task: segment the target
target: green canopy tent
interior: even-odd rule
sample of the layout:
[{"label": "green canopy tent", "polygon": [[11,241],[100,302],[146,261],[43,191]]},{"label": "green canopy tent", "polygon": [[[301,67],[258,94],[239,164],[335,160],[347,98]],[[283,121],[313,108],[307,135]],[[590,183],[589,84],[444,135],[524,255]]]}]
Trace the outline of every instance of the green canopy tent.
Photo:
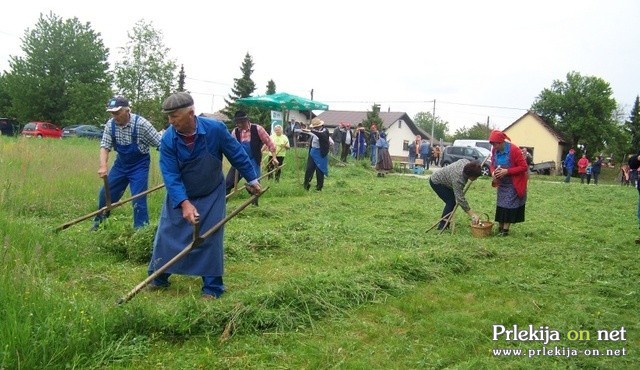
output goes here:
[{"label": "green canopy tent", "polygon": [[252,96],[238,99],[236,102],[243,105],[252,106],[274,110],[288,111],[289,110],[328,110],[329,108],[327,104],[290,94],[286,93],[275,93],[277,94]]},{"label": "green canopy tent", "polygon": [[[328,110],[329,106],[324,103],[294,95],[282,92],[269,95],[260,95],[237,99],[236,102],[242,105],[282,111],[283,115],[283,123],[288,121],[288,111],[292,110],[296,110],[300,111],[305,110],[309,111],[316,110]],[[297,157],[297,152],[294,152],[294,166],[297,168],[295,161]],[[297,146],[295,140],[296,135],[294,135],[294,149]]]}]

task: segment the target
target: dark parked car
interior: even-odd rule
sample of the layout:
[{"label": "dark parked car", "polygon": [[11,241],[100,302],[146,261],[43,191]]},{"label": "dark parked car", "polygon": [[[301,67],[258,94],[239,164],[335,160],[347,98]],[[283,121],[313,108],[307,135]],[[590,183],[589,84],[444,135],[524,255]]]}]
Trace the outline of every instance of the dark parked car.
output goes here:
[{"label": "dark parked car", "polygon": [[78,125],[71,125],[63,127],[63,133],[62,137],[69,136],[71,136],[72,133],[74,133],[76,128],[80,126],[80,124],[76,124]]},{"label": "dark parked car", "polygon": [[[446,166],[455,162],[460,159],[464,158],[470,160],[476,160],[481,162],[485,161],[482,167],[482,171],[483,175],[488,176],[490,172],[489,168],[491,152],[486,149],[481,147],[459,146],[448,146],[443,151],[441,163],[442,166]],[[488,158],[486,162],[484,158]]]},{"label": "dark parked car", "polygon": [[45,122],[28,122],[24,127],[22,131],[22,135],[28,137],[32,137],[43,138],[47,137],[54,138],[61,138],[62,134],[62,129],[55,125],[51,123]]},{"label": "dark parked car", "polygon": [[92,125],[74,125],[70,126],[64,127],[62,136],[63,138],[74,137],[82,137],[94,139],[102,139],[103,130]]},{"label": "dark parked car", "polygon": [[11,136],[16,136],[19,131],[19,124],[14,119],[6,118],[0,118],[0,135]]}]

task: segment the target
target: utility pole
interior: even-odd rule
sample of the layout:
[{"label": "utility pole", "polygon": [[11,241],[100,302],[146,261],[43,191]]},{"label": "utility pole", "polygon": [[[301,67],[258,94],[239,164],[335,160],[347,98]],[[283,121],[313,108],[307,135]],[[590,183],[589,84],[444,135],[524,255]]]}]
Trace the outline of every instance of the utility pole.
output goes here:
[{"label": "utility pole", "polygon": [[433,148],[434,141],[433,143],[434,137],[434,130],[436,122],[435,110],[436,108],[436,101],[434,98],[433,103],[432,122],[432,126],[430,143]]}]

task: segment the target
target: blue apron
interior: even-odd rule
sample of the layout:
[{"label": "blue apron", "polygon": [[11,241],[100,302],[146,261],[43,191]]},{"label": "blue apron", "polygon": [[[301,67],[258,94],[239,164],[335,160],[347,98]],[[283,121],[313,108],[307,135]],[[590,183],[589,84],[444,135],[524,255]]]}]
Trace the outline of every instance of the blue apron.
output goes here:
[{"label": "blue apron", "polygon": [[122,168],[128,169],[138,164],[145,159],[150,161],[150,153],[142,153],[139,148],[137,141],[137,123],[139,119],[139,115],[133,115],[135,116],[132,130],[131,143],[126,145],[117,142],[115,129],[117,124],[112,123],[111,129],[111,133],[113,140],[114,148],[118,154],[114,164],[114,166],[118,166]]},{"label": "blue apron", "polygon": [[[200,215],[200,226],[201,234],[207,231],[225,217],[226,213],[225,186],[223,186],[222,161],[211,154],[207,148],[199,157],[189,161],[179,163],[182,179],[191,203],[195,206]],[[193,241],[193,226],[182,217],[182,207],[173,208],[168,194],[166,195],[153,247],[153,253],[149,267],[149,271],[155,271],[176,255]],[[224,271],[223,250],[223,227],[209,237],[200,245],[164,272],[200,276],[222,276]]]},{"label": "blue apron", "polygon": [[314,148],[312,147],[309,152],[310,156],[316,165],[316,166],[324,175],[328,177],[328,155],[324,157],[323,158],[321,154],[319,148]]}]

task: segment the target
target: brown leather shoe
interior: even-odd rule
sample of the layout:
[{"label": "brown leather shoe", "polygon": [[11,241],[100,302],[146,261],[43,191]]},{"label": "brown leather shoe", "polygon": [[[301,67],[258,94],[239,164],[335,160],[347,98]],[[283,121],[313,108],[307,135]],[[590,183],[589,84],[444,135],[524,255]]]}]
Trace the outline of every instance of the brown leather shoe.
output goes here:
[{"label": "brown leather shoe", "polygon": [[202,294],[201,298],[204,300],[214,300],[218,298],[214,295],[208,294]]}]

